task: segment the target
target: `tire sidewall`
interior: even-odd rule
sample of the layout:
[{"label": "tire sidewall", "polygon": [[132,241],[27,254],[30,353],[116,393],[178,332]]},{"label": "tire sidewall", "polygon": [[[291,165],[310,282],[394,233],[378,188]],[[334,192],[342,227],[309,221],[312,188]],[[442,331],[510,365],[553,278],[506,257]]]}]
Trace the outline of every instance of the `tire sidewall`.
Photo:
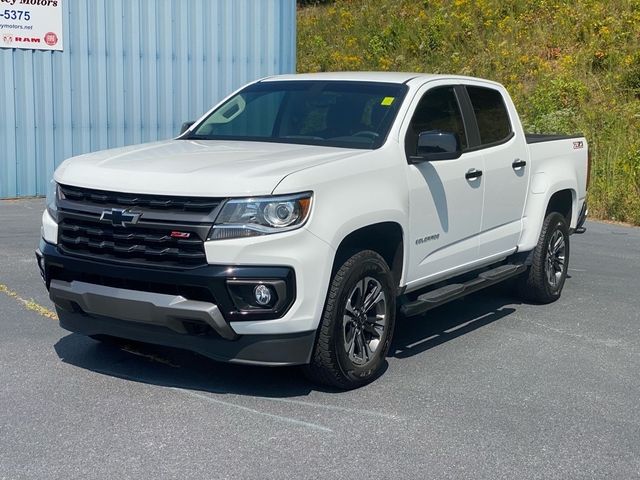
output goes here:
[{"label": "tire sidewall", "polygon": [[[333,341],[339,367],[342,372],[352,383],[366,383],[376,378],[381,373],[384,366],[392,337],[395,322],[396,298],[391,274],[384,260],[373,255],[367,257],[355,265],[348,273],[340,287],[340,291],[333,315]],[[348,297],[356,283],[365,277],[372,277],[379,281],[383,288],[386,299],[386,307],[387,323],[383,335],[383,340],[374,354],[374,358],[365,365],[356,365],[349,358],[344,346],[343,314]]]},{"label": "tire sidewall", "polygon": [[[549,216],[548,228],[546,230],[539,261],[543,262],[543,279],[541,279],[545,287],[546,292],[549,297],[556,299],[560,297],[567,275],[570,256],[570,250],[569,233],[566,221],[561,214],[556,213]],[[544,265],[546,261],[547,250],[549,246],[549,242],[553,233],[558,230],[561,232],[564,238],[565,244],[565,260],[562,273],[560,280],[555,288],[549,283],[546,274],[546,268]]]}]

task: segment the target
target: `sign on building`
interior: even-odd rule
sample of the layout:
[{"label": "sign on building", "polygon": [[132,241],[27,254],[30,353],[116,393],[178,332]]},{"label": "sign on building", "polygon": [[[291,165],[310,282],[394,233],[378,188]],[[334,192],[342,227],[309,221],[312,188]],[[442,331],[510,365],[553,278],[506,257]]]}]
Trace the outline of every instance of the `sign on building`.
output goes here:
[{"label": "sign on building", "polygon": [[62,25],[62,0],[0,0],[0,48],[30,49],[45,50],[63,50]]}]

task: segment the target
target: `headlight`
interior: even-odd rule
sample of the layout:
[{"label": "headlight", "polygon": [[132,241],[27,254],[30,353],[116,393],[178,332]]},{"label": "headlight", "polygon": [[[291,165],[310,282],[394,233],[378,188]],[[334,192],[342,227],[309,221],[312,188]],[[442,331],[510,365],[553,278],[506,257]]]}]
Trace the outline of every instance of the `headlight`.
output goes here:
[{"label": "headlight", "polygon": [[46,202],[46,208],[50,216],[57,222],[57,208],[58,190],[58,186],[56,182],[52,179],[49,184],[47,191]]},{"label": "headlight", "polygon": [[227,201],[218,215],[210,234],[210,240],[237,238],[257,236],[293,230],[301,227],[307,220],[311,209],[312,199],[312,192],[292,195],[234,199]]}]

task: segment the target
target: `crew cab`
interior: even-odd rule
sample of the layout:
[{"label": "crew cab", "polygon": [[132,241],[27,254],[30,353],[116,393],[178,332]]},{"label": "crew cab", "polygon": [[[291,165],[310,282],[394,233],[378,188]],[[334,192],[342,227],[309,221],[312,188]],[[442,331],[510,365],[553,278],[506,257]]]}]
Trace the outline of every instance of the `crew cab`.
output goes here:
[{"label": "crew cab", "polygon": [[382,373],[397,317],[422,315],[432,308],[498,282],[512,279],[521,295],[534,302],[549,303],[560,297],[567,274],[570,234],[584,231],[589,163],[587,140],[581,136],[526,135],[508,92],[499,83],[470,77],[408,73],[343,72],[276,76],[258,80],[229,95],[197,121],[186,124],[176,139],[91,153],[66,160],[55,172],[43,217],[42,237],[36,257],[62,327],[101,340],[126,339],[188,349],[221,361],[261,365],[302,365],[312,380],[346,389],[368,384]]}]

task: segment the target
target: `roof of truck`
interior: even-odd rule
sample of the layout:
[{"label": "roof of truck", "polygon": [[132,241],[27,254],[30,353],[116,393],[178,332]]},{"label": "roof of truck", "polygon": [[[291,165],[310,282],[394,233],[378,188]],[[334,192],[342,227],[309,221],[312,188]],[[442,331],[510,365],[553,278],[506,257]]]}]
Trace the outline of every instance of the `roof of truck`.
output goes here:
[{"label": "roof of truck", "polygon": [[311,80],[323,80],[328,81],[332,80],[349,81],[374,82],[399,83],[405,83],[413,79],[418,78],[422,80],[428,80],[440,78],[467,80],[480,80],[486,82],[489,80],[477,78],[454,75],[449,75],[431,74],[412,72],[361,72],[357,71],[353,72],[324,72],[314,73],[292,74],[274,76],[265,78],[261,81]]}]

